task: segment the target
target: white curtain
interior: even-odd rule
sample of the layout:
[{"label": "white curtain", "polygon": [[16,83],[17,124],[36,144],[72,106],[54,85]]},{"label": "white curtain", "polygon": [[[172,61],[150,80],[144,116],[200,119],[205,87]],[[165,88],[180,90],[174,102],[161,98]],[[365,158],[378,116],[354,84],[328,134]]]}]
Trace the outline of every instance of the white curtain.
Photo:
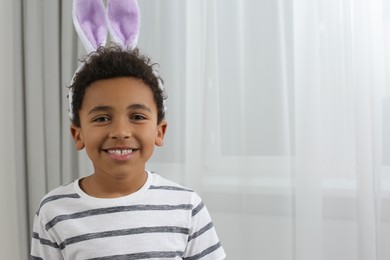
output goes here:
[{"label": "white curtain", "polygon": [[390,251],[386,243],[390,238],[389,184],[390,142],[388,135],[390,128],[390,50],[390,2],[381,0],[260,0],[156,1],[140,1],[143,16],[140,47],[160,62],[168,93],[168,135],[165,148],[161,149],[149,166],[154,170],[198,189],[210,209],[229,259],[364,260],[390,259]]},{"label": "white curtain", "polygon": [[27,167],[26,172],[27,198],[29,217],[28,222],[31,226],[34,215],[43,195],[62,184],[68,183],[78,177],[77,166],[77,155],[74,149],[70,134],[69,126],[67,94],[70,80],[77,66],[78,49],[77,38],[74,32],[71,13],[72,1],[50,0],[30,0],[22,2],[21,15],[22,19],[23,64],[24,98],[23,96],[24,108],[25,146],[23,150]]},{"label": "white curtain", "polygon": [[[390,190],[390,47],[390,2],[386,0],[172,0],[139,1],[142,14],[141,34],[138,46],[158,64],[168,93],[168,133],[164,147],[158,149],[148,168],[198,191],[209,209],[229,259],[304,260],[386,260],[390,259]],[[1,34],[10,41],[2,41],[5,58],[0,60],[2,119],[7,128],[1,127],[1,205],[8,209],[1,219],[1,233],[9,234],[10,240],[1,240],[1,252],[9,252],[9,259],[18,259],[17,246],[23,260],[27,245],[25,234],[30,233],[28,225],[41,196],[50,189],[77,177],[89,174],[92,169],[84,153],[77,155],[72,146],[69,133],[66,106],[66,88],[82,51],[77,43],[71,22],[71,1],[47,0],[17,0],[13,29],[5,21],[11,19],[9,12],[2,8]],[[19,30],[20,18],[24,27],[19,38],[11,34]],[[11,53],[17,56],[15,65],[10,67]],[[24,60],[22,74],[17,65]],[[9,92],[11,84],[17,86],[14,92]]]},{"label": "white curtain", "polygon": [[0,248],[1,256],[7,259],[22,259],[20,252],[26,245],[26,241],[19,240],[23,226],[18,226],[18,217],[21,212],[18,208],[18,176],[15,174],[18,168],[17,164],[20,157],[16,156],[19,152],[16,142],[16,137],[18,132],[17,128],[18,124],[15,119],[18,114],[14,101],[16,100],[19,93],[17,89],[19,82],[14,76],[14,71],[19,63],[20,55],[13,55],[19,48],[20,44],[14,44],[19,34],[15,30],[18,24],[13,15],[14,11],[14,4],[9,1],[7,2],[1,2],[0,17],[0,34],[2,38],[0,42],[0,49],[2,53],[0,61],[0,117],[2,122],[0,129],[0,163],[1,167],[0,174],[1,179],[0,184],[0,205],[1,209],[0,220],[0,232],[2,236],[0,240]]},{"label": "white curtain", "polygon": [[77,38],[74,32],[71,17],[72,1],[50,0],[0,0],[0,28],[2,57],[0,61],[0,98],[2,123],[0,128],[1,148],[0,192],[1,204],[0,231],[3,235],[0,241],[1,259],[25,259],[29,257],[29,244],[31,240],[33,218],[42,196],[52,189],[77,177],[77,158],[69,132],[69,120],[67,114],[66,88],[77,65]]}]

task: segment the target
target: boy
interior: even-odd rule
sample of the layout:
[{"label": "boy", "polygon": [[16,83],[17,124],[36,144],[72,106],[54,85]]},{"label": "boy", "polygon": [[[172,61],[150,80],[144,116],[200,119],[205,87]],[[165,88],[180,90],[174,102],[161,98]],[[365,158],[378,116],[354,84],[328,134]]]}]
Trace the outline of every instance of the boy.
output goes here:
[{"label": "boy", "polygon": [[208,212],[198,195],[193,191],[165,179],[156,174],[145,170],[145,164],[152,154],[155,145],[162,146],[167,124],[165,120],[164,92],[161,86],[161,79],[154,73],[153,66],[148,58],[140,54],[138,50],[124,51],[119,46],[101,47],[90,55],[76,75],[71,88],[73,93],[71,110],[72,116],[71,132],[78,150],[85,149],[94,166],[94,173],[54,190],[44,197],[35,217],[31,253],[31,259],[192,259],[213,260],[224,259],[225,254],[217,236]]}]

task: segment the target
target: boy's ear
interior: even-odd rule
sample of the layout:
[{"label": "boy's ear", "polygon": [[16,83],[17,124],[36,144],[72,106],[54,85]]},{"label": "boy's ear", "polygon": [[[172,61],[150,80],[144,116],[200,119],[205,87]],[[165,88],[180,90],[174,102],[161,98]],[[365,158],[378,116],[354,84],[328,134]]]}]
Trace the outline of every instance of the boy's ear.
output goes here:
[{"label": "boy's ear", "polygon": [[164,120],[162,120],[157,126],[157,133],[155,143],[156,146],[163,146],[164,142],[164,137],[166,132],[167,126],[167,122]]},{"label": "boy's ear", "polygon": [[82,150],[85,146],[82,135],[81,130],[81,128],[74,125],[71,125],[70,128],[71,133],[74,140],[75,144],[77,150]]}]

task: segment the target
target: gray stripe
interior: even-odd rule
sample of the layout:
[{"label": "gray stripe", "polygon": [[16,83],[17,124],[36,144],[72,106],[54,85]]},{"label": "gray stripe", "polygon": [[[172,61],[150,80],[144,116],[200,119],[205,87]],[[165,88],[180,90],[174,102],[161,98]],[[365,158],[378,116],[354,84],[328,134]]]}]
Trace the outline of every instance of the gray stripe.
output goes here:
[{"label": "gray stripe", "polygon": [[160,226],[155,227],[146,227],[130,229],[117,230],[101,232],[91,233],[73,237],[67,239],[58,246],[62,250],[67,246],[84,241],[89,240],[101,238],[121,236],[150,233],[176,233],[188,235],[189,233],[189,229],[180,227]]},{"label": "gray stripe", "polygon": [[42,260],[44,259],[39,257],[33,256],[31,254],[30,259],[31,260]]},{"label": "gray stripe", "polygon": [[81,212],[74,213],[72,214],[60,215],[54,218],[45,225],[45,229],[48,230],[58,223],[62,221],[87,217],[98,215],[110,214],[115,213],[121,212],[136,211],[157,211],[180,210],[192,210],[192,204],[180,204],[178,205],[142,205],[122,206],[105,208],[101,208],[89,210]]},{"label": "gray stripe", "polygon": [[179,251],[173,252],[163,252],[157,251],[155,252],[148,252],[138,253],[123,255],[117,255],[94,258],[87,259],[90,260],[136,260],[141,259],[160,258],[174,258],[179,256],[180,258],[183,254],[184,253]]},{"label": "gray stripe", "polygon": [[188,241],[189,242],[193,239],[194,239],[206,232],[208,230],[212,228],[213,228],[213,223],[211,222],[209,223],[198,231],[193,233],[193,234],[189,236]]},{"label": "gray stripe", "polygon": [[219,241],[218,243],[206,249],[200,253],[193,256],[183,258],[183,260],[196,260],[201,258],[213,252],[219,248],[221,247],[221,243]]},{"label": "gray stripe", "polygon": [[204,207],[204,206],[203,202],[200,202],[198,206],[192,210],[192,217],[193,217],[201,211]]},{"label": "gray stripe", "polygon": [[35,239],[39,240],[42,245],[46,245],[54,248],[59,248],[58,244],[55,242],[53,242],[47,239],[40,238],[39,234],[35,232],[33,232],[32,238]]},{"label": "gray stripe", "polygon": [[183,187],[171,186],[156,186],[152,185],[148,188],[151,189],[162,190],[177,191],[181,191],[194,192],[193,190],[184,188]]},{"label": "gray stripe", "polygon": [[39,215],[39,213],[43,205],[51,201],[54,201],[59,199],[68,198],[80,198],[80,196],[78,194],[74,193],[72,194],[70,194],[56,195],[48,197],[42,201],[36,214]]}]

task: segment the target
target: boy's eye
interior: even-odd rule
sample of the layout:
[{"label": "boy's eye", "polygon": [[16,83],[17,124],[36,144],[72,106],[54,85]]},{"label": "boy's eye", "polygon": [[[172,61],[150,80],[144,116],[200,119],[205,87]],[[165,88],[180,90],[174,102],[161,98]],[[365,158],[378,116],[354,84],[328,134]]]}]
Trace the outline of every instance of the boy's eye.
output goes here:
[{"label": "boy's eye", "polygon": [[93,121],[96,122],[108,122],[109,121],[109,117],[105,116],[101,116],[94,118]]},{"label": "boy's eye", "polygon": [[138,114],[134,115],[132,115],[131,119],[133,120],[137,120],[137,121],[141,120],[145,120],[147,118],[145,116]]}]

